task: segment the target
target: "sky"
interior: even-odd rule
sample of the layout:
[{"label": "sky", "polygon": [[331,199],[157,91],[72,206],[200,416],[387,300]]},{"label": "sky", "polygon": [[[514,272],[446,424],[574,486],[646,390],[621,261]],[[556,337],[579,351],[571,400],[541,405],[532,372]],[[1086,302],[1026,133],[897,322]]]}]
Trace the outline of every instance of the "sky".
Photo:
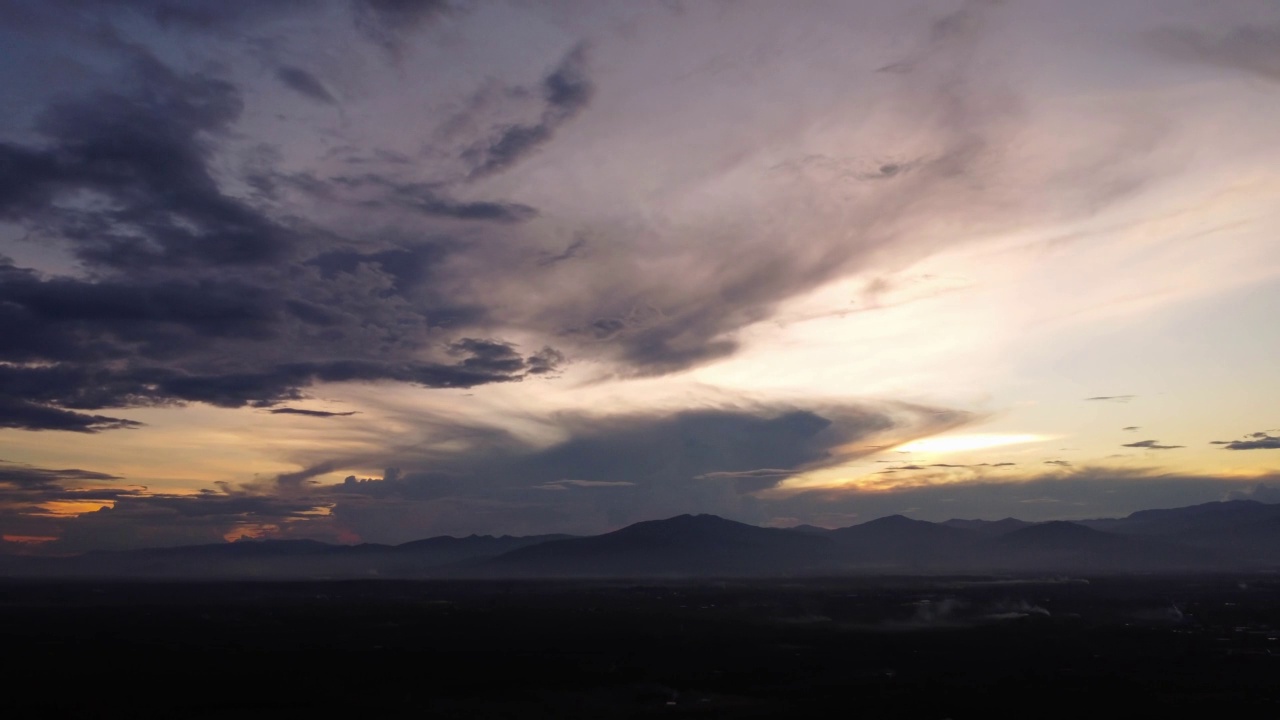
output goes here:
[{"label": "sky", "polygon": [[0,0],[0,482],[0,552],[60,554],[258,538],[397,543],[436,535],[594,533],[684,513],[710,513],[759,525],[840,527],[898,513],[921,519],[1081,519],[1236,498],[1280,501],[1280,123],[1280,6],[1272,0],[949,0],[618,2],[404,0],[226,3],[209,0]]}]

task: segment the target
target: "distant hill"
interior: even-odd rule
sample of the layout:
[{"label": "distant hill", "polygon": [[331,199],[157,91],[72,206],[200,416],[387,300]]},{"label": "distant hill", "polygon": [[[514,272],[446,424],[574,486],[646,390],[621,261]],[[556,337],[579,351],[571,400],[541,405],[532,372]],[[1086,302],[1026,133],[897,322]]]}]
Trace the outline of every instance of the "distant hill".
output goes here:
[{"label": "distant hill", "polygon": [[762,528],[710,515],[681,515],[670,519],[642,522],[602,535],[543,543],[507,553],[483,564],[484,573],[499,575],[581,577],[674,576],[784,576],[816,571],[827,566],[832,541],[824,537],[784,529]]},{"label": "distant hill", "polygon": [[1280,566],[1280,506],[1243,500],[1137,512],[1123,518],[1032,523],[1016,519],[928,522],[895,515],[835,530],[806,526],[784,529],[758,527],[711,515],[687,515],[636,523],[609,533],[582,538],[562,535],[435,537],[397,545],[334,545],[308,540],[269,540],[90,554],[66,558],[0,556],[0,577],[223,579],[458,578],[494,577],[788,577],[850,573],[932,574],[986,572],[1061,572],[1084,573],[1182,572],[1274,569]]},{"label": "distant hill", "polygon": [[377,544],[335,545],[309,540],[245,540],[227,543],[125,551],[99,552],[68,558],[8,558],[0,567],[0,574],[12,576],[157,578],[191,579],[214,578],[310,579],[375,577],[402,578],[444,577],[455,573],[454,567],[483,560],[529,545],[571,537],[563,534],[522,537],[474,535],[463,538],[440,536],[394,546]]},{"label": "distant hill", "polygon": [[979,557],[984,537],[970,530],[958,529],[942,524],[912,519],[901,515],[893,515],[861,524],[830,531],[827,536],[837,545],[841,566],[848,568],[866,569],[879,567],[886,570],[903,571],[938,571],[954,567],[967,567],[973,565]]},{"label": "distant hill", "polygon": [[1155,536],[1188,533],[1203,533],[1216,530],[1228,530],[1239,525],[1280,518],[1280,505],[1266,504],[1251,500],[1231,500],[1233,501],[1214,502],[1178,508],[1144,510],[1135,512],[1123,518],[1083,520],[1079,523],[1098,530],[1114,533]]},{"label": "distant hill", "polygon": [[951,519],[941,523],[949,527],[966,530],[971,530],[985,535],[998,536],[1036,524],[1029,522],[1009,517],[996,521],[991,521],[976,519],[969,520]]}]

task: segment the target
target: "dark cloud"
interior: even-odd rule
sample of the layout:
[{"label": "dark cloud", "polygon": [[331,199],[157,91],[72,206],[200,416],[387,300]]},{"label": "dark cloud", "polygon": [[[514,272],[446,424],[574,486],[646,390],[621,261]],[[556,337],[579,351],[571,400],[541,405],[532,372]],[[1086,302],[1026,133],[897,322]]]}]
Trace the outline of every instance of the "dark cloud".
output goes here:
[{"label": "dark cloud", "polygon": [[372,173],[357,175],[342,175],[326,180],[302,173],[266,179],[271,182],[285,183],[327,201],[341,199],[366,210],[376,208],[402,208],[426,217],[470,221],[482,221],[511,224],[524,222],[537,216],[537,209],[520,203],[484,200],[462,201],[451,198],[445,184],[397,180],[389,176]]},{"label": "dark cloud", "polygon": [[[241,528],[256,532],[268,527],[285,533],[296,520],[315,520],[326,504],[315,500],[234,488],[226,483],[218,483],[218,489],[189,494],[156,493],[138,485],[122,485],[124,478],[112,474],[80,469],[51,469],[0,461],[0,519],[7,533],[57,539],[40,548],[42,552],[63,553],[218,542]],[[81,514],[69,515],[50,511],[50,505],[71,503]],[[320,523],[307,531],[325,535]],[[85,505],[98,508],[84,512]]]},{"label": "dark cloud", "polygon": [[281,408],[274,408],[267,411],[273,414],[290,414],[321,418],[344,417],[359,414],[359,411],[351,411],[341,412],[314,410],[286,407]]},{"label": "dark cloud", "polygon": [[117,8],[124,8],[149,18],[162,27],[168,29],[201,32],[227,32],[240,29],[247,24],[260,22],[265,18],[276,15],[295,12],[315,4],[306,0],[279,0],[269,3],[229,3],[218,0],[69,0],[68,4],[74,6],[81,12],[107,13]]},{"label": "dark cloud", "polygon": [[461,10],[448,0],[351,0],[356,26],[367,38],[381,46],[394,58],[399,58],[402,43],[408,34],[452,12],[457,12]]},{"label": "dark cloud", "polygon": [[1124,431],[1135,431],[1141,429],[1139,426],[1128,426],[1121,429]]},{"label": "dark cloud", "polygon": [[941,472],[936,479],[914,474],[909,483],[894,479],[894,485],[861,490],[856,487],[810,490],[771,499],[766,511],[774,516],[795,518],[815,524],[824,517],[839,517],[835,524],[843,526],[861,522],[914,509],[910,516],[933,521],[973,517],[994,520],[1009,517],[1032,521],[1121,517],[1137,510],[1186,506],[1240,497],[1267,501],[1275,493],[1265,489],[1255,497],[1259,483],[1270,489],[1278,486],[1275,475],[1243,483],[1239,478],[1170,472],[1167,468],[1123,469],[1082,466],[1049,470],[1047,474],[1030,473],[1012,480],[987,478],[980,475],[959,484]]},{"label": "dark cloud", "polygon": [[[290,526],[300,520],[314,520],[322,507],[312,502],[237,493],[204,492],[198,495],[155,495],[124,497],[107,506],[71,519],[50,522],[58,528],[59,538],[41,550],[57,553],[77,553],[92,550],[118,550],[218,543],[239,533],[251,535],[263,532],[287,536]],[[322,520],[308,530],[324,537]]]},{"label": "dark cloud", "polygon": [[[295,220],[279,221],[268,210],[228,193],[216,176],[214,148],[240,114],[242,102],[238,88],[215,76],[175,73],[155,58],[130,45],[126,88],[61,100],[40,114],[33,131],[42,142],[0,142],[0,217],[25,226],[32,235],[66,246],[90,273],[52,277],[0,261],[0,427],[88,432],[138,426],[138,422],[83,410],[198,402],[228,407],[267,406],[304,397],[304,388],[318,382],[402,382],[430,388],[467,387],[553,373],[565,356],[550,347],[523,356],[514,346],[467,338],[461,325],[482,320],[483,309],[459,306],[437,274],[441,261],[463,245],[447,239],[378,243],[384,249],[357,252],[346,239],[312,229],[304,249]],[[432,217],[513,222],[533,216],[531,207],[510,203],[452,201],[433,186],[403,184],[383,189],[383,199]],[[446,326],[453,337],[435,337]]]},{"label": "dark cloud", "polygon": [[1176,59],[1202,63],[1250,74],[1272,82],[1280,82],[1280,26],[1243,25],[1222,33],[1199,28],[1167,29],[1149,36],[1153,45],[1159,51]]},{"label": "dark cloud", "polygon": [[551,482],[533,486],[538,489],[563,491],[573,488],[598,488],[629,487],[634,486],[635,483],[624,481],[603,481],[575,480],[570,479]]},{"label": "dark cloud", "polygon": [[[42,279],[30,271],[0,265],[0,330],[0,412],[0,426],[91,431],[136,426],[138,422],[74,411],[199,401],[225,407],[266,406],[303,397],[303,389],[317,382],[401,382],[430,388],[467,387],[553,373],[565,358],[551,347],[525,357],[511,344],[465,337],[444,346],[439,362],[414,361],[429,321],[408,308],[403,319],[413,321],[397,330],[391,315],[382,339],[367,334],[376,318],[349,305],[286,299],[281,289],[246,285],[237,280],[172,280],[148,284],[109,280],[93,282],[69,278]],[[411,293],[427,272],[416,253],[395,251],[380,255],[332,254],[316,260],[331,276],[357,272],[371,263],[386,263],[393,289]],[[291,360],[292,355],[310,348],[315,355],[348,354],[348,359]],[[465,316],[443,310],[437,321]],[[278,352],[285,338],[294,344],[291,352]],[[375,307],[383,312],[394,303],[389,297]],[[375,354],[379,359],[354,359]]]},{"label": "dark cloud", "polygon": [[1069,467],[1073,464],[1068,461],[1057,459],[1052,460],[1048,460],[1044,461],[1044,465],[1045,464],[1055,465],[1063,467]]},{"label": "dark cloud", "polygon": [[792,469],[772,468],[762,468],[753,470],[733,471],[718,471],[697,476],[697,479],[744,478],[781,480],[796,474],[796,470]]},{"label": "dark cloud", "polygon": [[54,430],[89,433],[107,430],[141,427],[142,423],[126,419],[107,416],[82,413],[30,402],[20,399],[0,397],[0,428],[14,428],[30,430]]},{"label": "dark cloud", "polygon": [[300,68],[292,66],[281,66],[276,73],[277,79],[286,86],[304,96],[315,101],[330,104],[337,104],[337,101],[323,84],[312,74]]},{"label": "dark cloud", "polygon": [[[152,368],[183,397],[201,397],[183,377],[264,388],[251,402],[287,401],[303,391],[284,366],[299,358],[322,362],[389,360],[387,380],[406,374],[393,368],[435,354],[451,342],[509,327],[557,347],[548,353],[524,349],[527,374],[547,375],[569,357],[602,360],[609,375],[659,375],[727,357],[739,350],[738,330],[769,318],[781,302],[860,269],[871,257],[912,256],[919,218],[938,218],[959,227],[1001,231],[1029,220],[1016,209],[1034,204],[1000,192],[1025,165],[1002,139],[1024,121],[994,96],[969,61],[975,44],[987,37],[991,3],[972,3],[929,24],[907,75],[879,78],[895,86],[877,100],[919,123],[929,154],[886,148],[832,182],[806,161],[770,178],[766,202],[748,202],[704,227],[656,227],[641,219],[588,225],[572,215],[549,217],[518,199],[476,197],[474,179],[489,178],[550,147],[591,105],[595,90],[586,43],[575,44],[533,83],[490,78],[462,91],[461,109],[443,96],[442,120],[407,147],[373,147],[356,137],[388,135],[380,122],[354,127],[320,164],[284,163],[280,147],[257,147],[252,170],[242,170],[248,129],[260,127],[259,84],[228,80],[248,27],[313,6],[293,3],[138,2],[77,4],[76,13],[150,18],[175,31],[220,33],[237,44],[207,48],[198,72],[179,72],[118,37],[112,53],[129,59],[130,78],[44,109],[32,131],[0,142],[0,213],[41,240],[67,247],[97,284],[207,292],[227,300],[228,312],[195,319],[67,320],[45,329],[31,308],[0,308],[0,320],[17,329],[25,357],[93,358],[98,374],[124,366],[145,385]],[[466,3],[353,0],[345,4],[360,31],[398,56],[410,33],[431,33],[465,14]],[[253,47],[269,76],[316,101],[334,96],[308,69],[329,67],[283,39]],[[746,136],[731,148],[736,163],[762,146]],[[1103,199],[1084,198],[1091,214],[1116,195],[1108,191]],[[846,191],[850,182],[858,187],[828,208],[822,199]],[[1045,197],[1076,198],[1060,182]],[[1110,164],[1089,167],[1091,179],[1112,174]],[[218,343],[204,330],[225,317]],[[690,156],[687,167],[725,167]],[[288,124],[309,137],[321,128]],[[166,304],[173,309],[204,304],[191,300]],[[255,113],[240,121],[245,102]]]},{"label": "dark cloud", "polygon": [[812,411],[793,408],[751,407],[688,411],[673,414],[605,416],[561,415],[555,421],[567,439],[547,447],[532,447],[506,434],[478,432],[457,440],[471,449],[459,454],[398,458],[397,466],[423,469],[389,470],[383,479],[350,477],[340,485],[317,487],[316,492],[333,492],[333,516],[353,533],[368,540],[399,542],[420,536],[429,525],[437,532],[515,532],[503,526],[578,532],[689,512],[707,512],[754,521],[762,520],[760,500],[754,495],[801,471],[849,460],[848,444],[883,434],[907,437],[964,422],[968,415],[939,415],[915,406],[885,405]]},{"label": "dark cloud", "polygon": [[227,81],[199,74],[178,75],[148,55],[135,63],[132,92],[102,92],[88,99],[64,102],[47,109],[34,129],[46,140],[40,147],[0,143],[0,217],[29,225],[36,233],[68,242],[76,255],[88,265],[114,269],[191,265],[256,265],[286,259],[294,242],[293,233],[222,190],[210,170],[208,135],[222,133],[241,112],[240,92]]},{"label": "dark cloud", "polygon": [[583,237],[577,237],[566,248],[563,252],[546,257],[538,261],[539,266],[546,266],[572,259],[582,251],[587,245],[587,240]]},{"label": "dark cloud", "polygon": [[590,102],[594,89],[585,72],[586,56],[586,45],[577,45],[542,82],[541,92],[545,107],[537,123],[509,125],[501,129],[496,137],[473,145],[463,153],[463,159],[471,165],[470,177],[478,178],[505,170],[550,141],[560,127],[580,113]]},{"label": "dark cloud", "polygon": [[1225,449],[1234,450],[1280,449],[1280,435],[1272,435],[1267,432],[1255,432],[1240,440],[1232,441],[1214,441],[1210,444],[1222,445]]},{"label": "dark cloud", "polygon": [[1235,500],[1239,499],[1250,500],[1271,504],[1280,504],[1280,485],[1262,482],[1246,489],[1229,491],[1226,496],[1225,500]]},{"label": "dark cloud", "polygon": [[1132,443],[1122,444],[1123,447],[1143,448],[1157,450],[1163,450],[1183,448],[1185,446],[1175,445],[1161,445],[1158,440],[1144,440]]},{"label": "dark cloud", "polygon": [[1118,395],[1116,396],[1098,396],[1085,398],[1086,401],[1096,401],[1115,402],[1126,403],[1137,397],[1136,395]]},{"label": "dark cloud", "polygon": [[119,476],[106,473],[76,469],[48,469],[0,460],[0,486],[22,489],[40,489],[61,486],[68,483],[85,482],[98,482],[120,480]]}]

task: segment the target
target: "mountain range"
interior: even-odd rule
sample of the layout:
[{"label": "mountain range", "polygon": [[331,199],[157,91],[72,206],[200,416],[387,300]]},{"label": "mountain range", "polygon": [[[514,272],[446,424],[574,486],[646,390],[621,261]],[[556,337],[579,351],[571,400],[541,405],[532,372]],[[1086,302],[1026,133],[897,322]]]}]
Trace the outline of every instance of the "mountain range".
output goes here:
[{"label": "mountain range", "polygon": [[577,537],[562,535],[437,537],[396,545],[335,545],[309,540],[246,540],[219,544],[85,554],[71,557],[0,556],[0,577],[207,579],[494,578],[799,577],[856,574],[1037,573],[1160,573],[1265,570],[1280,566],[1280,505],[1237,499],[1180,508],[1140,511],[1123,518],[1032,523],[1011,518],[997,521],[955,519],[937,524],[896,515],[834,530],[808,526],[786,529],[759,527],[710,515],[690,515],[640,522],[603,535]]}]

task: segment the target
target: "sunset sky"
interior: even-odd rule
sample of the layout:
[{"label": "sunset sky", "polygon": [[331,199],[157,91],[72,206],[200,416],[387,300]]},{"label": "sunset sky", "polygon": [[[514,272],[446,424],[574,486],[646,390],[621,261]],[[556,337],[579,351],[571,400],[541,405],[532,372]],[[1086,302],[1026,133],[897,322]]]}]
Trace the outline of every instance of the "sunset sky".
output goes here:
[{"label": "sunset sky", "polygon": [[207,0],[0,0],[0,478],[0,551],[62,553],[272,537],[395,543],[441,534],[595,533],[682,513],[711,513],[755,524],[844,526],[899,512],[915,518],[1090,518],[1232,498],[1280,501],[1280,13],[1276,0],[492,2],[384,0],[236,3]]}]

